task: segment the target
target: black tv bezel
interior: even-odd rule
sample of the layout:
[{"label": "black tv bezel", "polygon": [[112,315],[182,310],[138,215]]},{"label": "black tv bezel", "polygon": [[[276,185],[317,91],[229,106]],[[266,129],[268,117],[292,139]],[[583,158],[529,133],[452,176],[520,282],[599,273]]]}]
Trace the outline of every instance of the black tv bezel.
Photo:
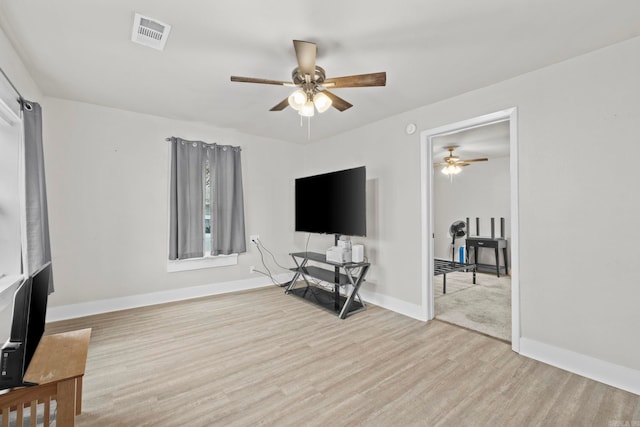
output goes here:
[{"label": "black tv bezel", "polygon": [[29,319],[27,329],[25,356],[25,366],[28,367],[33,356],[41,339],[44,334],[46,321],[46,313],[48,302],[50,275],[51,277],[51,263],[49,262],[35,273],[32,277],[30,305],[29,310]]},{"label": "black tv bezel", "polygon": [[[366,219],[366,183],[367,177],[365,165],[356,167],[301,177],[295,179],[294,184],[294,231],[299,232],[333,235],[340,235],[366,237],[367,224]],[[321,179],[329,179],[329,177],[341,174],[347,174],[356,172],[361,170],[363,174],[361,193],[362,199],[361,201],[362,205],[359,210],[362,211],[360,225],[358,230],[350,229],[341,229],[341,227],[330,226],[325,228],[321,227],[302,226],[299,220],[299,216],[303,208],[310,209],[322,209],[322,206],[303,206],[299,199],[300,182]]]}]

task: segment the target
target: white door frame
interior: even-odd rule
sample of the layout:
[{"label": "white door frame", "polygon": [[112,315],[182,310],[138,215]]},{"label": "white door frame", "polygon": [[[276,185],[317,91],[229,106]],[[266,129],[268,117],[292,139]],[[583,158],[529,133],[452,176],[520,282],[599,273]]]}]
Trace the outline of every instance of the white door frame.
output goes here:
[{"label": "white door frame", "polygon": [[510,165],[510,196],[511,248],[512,332],[512,349],[519,353],[520,345],[520,308],[519,285],[519,207],[517,119],[517,107],[508,109],[469,119],[421,132],[421,197],[422,213],[421,217],[422,225],[422,305],[424,319],[428,321],[434,318],[433,265],[434,243],[433,239],[434,227],[433,200],[433,138],[461,131],[505,121],[509,121]]}]

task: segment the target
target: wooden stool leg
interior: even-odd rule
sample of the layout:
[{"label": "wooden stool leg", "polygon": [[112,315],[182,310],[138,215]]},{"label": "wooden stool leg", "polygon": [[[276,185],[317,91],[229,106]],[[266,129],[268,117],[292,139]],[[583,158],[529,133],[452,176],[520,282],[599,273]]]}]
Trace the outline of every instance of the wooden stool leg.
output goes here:
[{"label": "wooden stool leg", "polygon": [[82,401],[83,381],[83,377],[80,377],[76,379],[76,395],[75,393],[76,399],[76,415],[80,415],[82,410]]},{"label": "wooden stool leg", "polygon": [[74,395],[76,388],[76,382],[74,378],[58,382],[57,387],[57,404],[56,425],[73,427],[75,424],[75,405],[76,399]]}]

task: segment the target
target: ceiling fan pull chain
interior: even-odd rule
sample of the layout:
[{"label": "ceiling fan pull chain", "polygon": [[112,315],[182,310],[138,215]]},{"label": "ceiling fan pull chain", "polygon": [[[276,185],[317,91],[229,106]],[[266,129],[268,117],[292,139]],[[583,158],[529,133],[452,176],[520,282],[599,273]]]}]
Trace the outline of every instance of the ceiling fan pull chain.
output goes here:
[{"label": "ceiling fan pull chain", "polygon": [[310,140],[310,117],[307,117],[308,123],[308,140]]}]

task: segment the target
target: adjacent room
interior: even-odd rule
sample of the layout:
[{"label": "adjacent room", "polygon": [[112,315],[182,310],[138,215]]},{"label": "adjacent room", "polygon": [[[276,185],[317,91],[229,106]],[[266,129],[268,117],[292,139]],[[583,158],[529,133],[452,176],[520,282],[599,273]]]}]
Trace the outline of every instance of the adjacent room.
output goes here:
[{"label": "adjacent room", "polygon": [[436,137],[433,141],[433,157],[438,161],[434,164],[433,183],[434,256],[442,272],[434,277],[435,309],[436,318],[510,342],[511,338],[511,282],[508,270],[510,240],[510,190],[509,121],[495,123]]},{"label": "adjacent room", "polygon": [[640,4],[636,0],[535,2],[491,0],[476,4],[402,0],[389,4],[328,2],[314,5],[285,0],[276,4],[251,0],[193,3],[112,0],[108,2],[0,1],[0,426],[131,426],[370,425],[374,426],[491,425],[640,425],[639,273],[633,251],[621,249],[621,241],[639,237],[640,202],[634,195],[640,171],[620,160],[640,157]]}]

